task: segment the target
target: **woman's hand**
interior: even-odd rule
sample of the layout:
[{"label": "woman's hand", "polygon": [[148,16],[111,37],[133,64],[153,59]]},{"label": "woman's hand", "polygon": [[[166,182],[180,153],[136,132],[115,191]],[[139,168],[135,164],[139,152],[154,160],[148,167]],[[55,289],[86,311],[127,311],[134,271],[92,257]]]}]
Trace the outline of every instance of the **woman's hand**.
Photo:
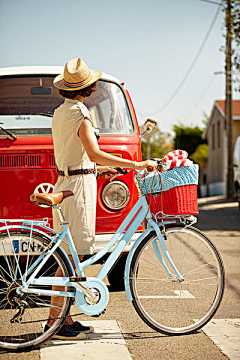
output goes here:
[{"label": "woman's hand", "polygon": [[156,161],[150,160],[144,160],[146,161],[138,162],[136,164],[135,169],[138,170],[142,170],[146,168],[149,170],[147,171],[155,171],[157,169],[158,165]]},{"label": "woman's hand", "polygon": [[110,178],[115,175],[116,175],[117,171],[116,169],[106,166],[97,166],[97,170],[101,177],[104,178]]}]

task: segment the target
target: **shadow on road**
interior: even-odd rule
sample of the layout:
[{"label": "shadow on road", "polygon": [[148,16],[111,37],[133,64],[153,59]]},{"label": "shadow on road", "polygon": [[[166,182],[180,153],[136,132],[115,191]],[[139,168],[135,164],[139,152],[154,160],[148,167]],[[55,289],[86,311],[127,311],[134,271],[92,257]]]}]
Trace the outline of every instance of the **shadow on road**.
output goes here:
[{"label": "shadow on road", "polygon": [[[191,334],[179,335],[170,335],[164,334],[157,332],[135,332],[131,333],[123,333],[124,339],[127,340],[133,340],[140,339],[138,340],[145,339],[157,338],[172,337],[170,338],[176,337],[180,337],[192,335],[192,332]],[[196,335],[201,333],[201,331],[197,331],[193,333]]]},{"label": "shadow on road", "polygon": [[207,201],[207,202],[199,204],[199,215],[197,216],[198,220],[196,227],[203,231],[215,230],[224,231],[240,231],[240,211],[238,207],[238,202],[218,201]]}]

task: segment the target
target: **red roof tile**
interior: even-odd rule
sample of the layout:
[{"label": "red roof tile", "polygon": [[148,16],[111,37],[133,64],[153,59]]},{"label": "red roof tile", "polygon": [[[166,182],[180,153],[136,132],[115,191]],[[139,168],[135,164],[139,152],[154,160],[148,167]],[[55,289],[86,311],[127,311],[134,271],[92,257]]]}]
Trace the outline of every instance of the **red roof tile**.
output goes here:
[{"label": "red roof tile", "polygon": [[[233,100],[232,103],[232,115],[235,116],[240,115],[240,100]],[[216,102],[220,107],[225,114],[225,100],[216,100]]]}]

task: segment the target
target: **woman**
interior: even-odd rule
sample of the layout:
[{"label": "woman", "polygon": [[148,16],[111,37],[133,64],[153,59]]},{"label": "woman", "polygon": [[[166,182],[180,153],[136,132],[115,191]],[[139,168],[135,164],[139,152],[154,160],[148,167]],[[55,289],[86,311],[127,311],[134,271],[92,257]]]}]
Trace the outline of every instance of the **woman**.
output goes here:
[{"label": "woman", "polygon": [[[62,210],[67,221],[71,221],[70,229],[80,260],[87,254],[92,254],[94,249],[95,231],[96,197],[96,173],[101,174],[101,176],[109,177],[113,175],[117,172],[113,167],[127,168],[141,170],[150,165],[155,170],[157,165],[154,161],[148,160],[142,162],[138,162],[119,158],[106,153],[100,150],[93,129],[91,114],[83,103],[85,98],[89,96],[96,90],[97,82],[102,73],[99,71],[90,70],[81,58],[71,59],[65,66],[64,74],[57,76],[54,80],[54,86],[59,89],[59,93],[65,98],[65,102],[58,108],[54,112],[52,127],[55,160],[59,177],[53,191],[58,191],[71,190],[75,196],[66,199],[62,204]],[[86,339],[85,333],[93,332],[93,327],[87,327],[78,322],[74,322],[69,314],[62,328],[55,336],[55,338],[62,339]],[[57,310],[52,306],[47,326],[51,326],[58,314]],[[61,231],[57,213],[53,213],[53,220],[54,227],[57,231]],[[52,300],[52,304],[56,304],[62,301],[61,297],[56,297]],[[58,270],[55,276],[61,276],[60,270]],[[96,163],[105,165],[96,167]]]}]

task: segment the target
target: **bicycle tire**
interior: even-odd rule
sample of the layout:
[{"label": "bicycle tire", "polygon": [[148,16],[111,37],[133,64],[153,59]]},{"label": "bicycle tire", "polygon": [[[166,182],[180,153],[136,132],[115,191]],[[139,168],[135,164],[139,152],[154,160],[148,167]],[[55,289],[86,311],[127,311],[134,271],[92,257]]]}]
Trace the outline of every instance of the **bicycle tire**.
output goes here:
[{"label": "bicycle tire", "polygon": [[[140,243],[135,252],[132,261],[130,269],[130,286],[133,299],[133,305],[142,320],[153,329],[159,332],[170,335],[179,335],[192,333],[196,331],[206,324],[213,316],[216,312],[221,302],[224,290],[225,278],[223,262],[217,249],[204,233],[193,227],[184,227],[184,225],[171,224],[166,227],[166,233],[167,239],[165,242],[169,253],[174,263],[184,278],[184,281],[180,282],[175,274],[171,279],[166,271],[160,263],[153,248],[156,243],[157,239],[156,233],[153,231]],[[170,273],[174,274],[173,269]],[[168,267],[171,270],[170,264]]]},{"label": "bicycle tire", "polygon": [[[71,301],[70,297],[63,297],[63,305],[54,303],[54,297],[40,295],[36,293],[30,294],[26,294],[22,297],[18,294],[16,289],[21,286],[22,280],[27,280],[26,273],[37,259],[43,248],[50,244],[50,240],[42,234],[25,231],[9,231],[10,239],[7,232],[0,234],[0,274],[0,280],[1,284],[0,297],[0,348],[12,350],[23,349],[30,349],[39,345],[47,340],[58,331],[65,319],[70,309]],[[64,276],[68,277],[72,275],[72,272],[61,249],[57,248],[37,275],[37,278],[49,276],[54,276],[57,268],[61,269]],[[50,309],[60,311],[54,323],[45,333],[44,326],[48,319]],[[16,317],[20,310],[23,304],[24,312],[21,318],[21,322],[14,322],[14,316]],[[51,288],[51,286],[33,285],[28,288],[33,288],[44,289]],[[16,298],[22,301],[20,308],[16,302]],[[64,287],[65,291],[69,291],[69,287]],[[12,248],[13,244],[15,251],[15,256]],[[38,249],[37,254],[32,251]],[[29,248],[32,252],[27,252]]]}]

